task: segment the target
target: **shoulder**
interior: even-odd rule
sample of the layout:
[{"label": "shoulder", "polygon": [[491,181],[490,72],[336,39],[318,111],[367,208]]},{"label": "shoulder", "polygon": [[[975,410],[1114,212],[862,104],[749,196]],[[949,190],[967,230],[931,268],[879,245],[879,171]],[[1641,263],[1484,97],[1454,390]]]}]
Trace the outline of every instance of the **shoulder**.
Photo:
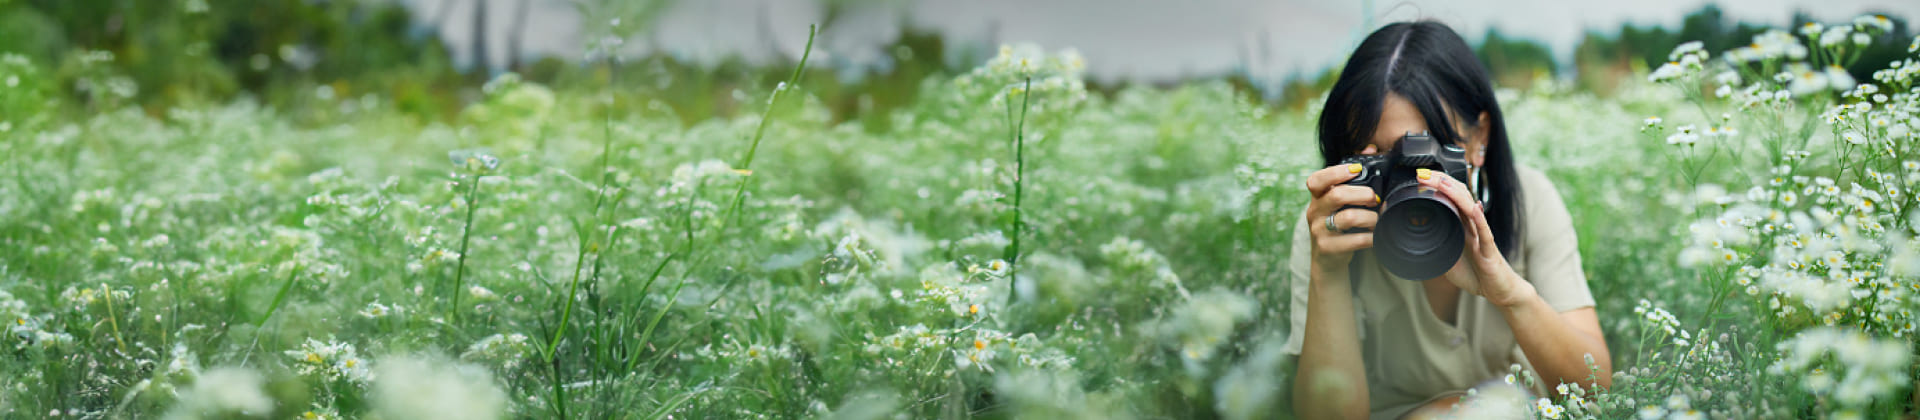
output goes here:
[{"label": "shoulder", "polygon": [[1562,197],[1552,179],[1543,172],[1535,168],[1525,165],[1515,165],[1516,178],[1522,192],[1519,200],[1522,204],[1522,209],[1525,219],[1533,219],[1541,217],[1553,218],[1557,216],[1564,219],[1567,213],[1565,204]]},{"label": "shoulder", "polygon": [[1550,178],[1543,172],[1528,165],[1516,164],[1515,169],[1517,180],[1529,205],[1533,203],[1531,199],[1536,196],[1535,192],[1550,193],[1557,197],[1557,189]]}]

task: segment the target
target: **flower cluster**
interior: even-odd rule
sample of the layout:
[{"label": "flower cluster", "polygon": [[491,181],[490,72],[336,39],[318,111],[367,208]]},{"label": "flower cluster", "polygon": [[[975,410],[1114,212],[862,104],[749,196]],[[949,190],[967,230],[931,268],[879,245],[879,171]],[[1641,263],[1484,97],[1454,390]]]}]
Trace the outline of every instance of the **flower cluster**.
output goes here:
[{"label": "flower cluster", "polygon": [[0,290],[0,320],[4,320],[8,339],[2,342],[10,344],[15,348],[25,348],[31,346],[44,348],[71,345],[74,341],[74,337],[67,333],[48,329],[53,319],[51,314],[34,315],[29,312],[25,302],[16,298],[4,290]]},{"label": "flower cluster", "polygon": [[999,301],[1001,294],[995,292],[1004,288],[995,289],[990,281],[958,270],[954,263],[943,265],[936,265],[925,268],[919,274],[921,290],[915,299],[932,306],[946,308],[953,314],[962,318],[972,318],[989,315],[991,306]]},{"label": "flower cluster", "polygon": [[1648,80],[1654,82],[1669,81],[1696,74],[1703,70],[1710,54],[1704,50],[1702,41],[1691,41],[1679,45],[1669,55],[1669,61],[1656,69],[1648,76]]},{"label": "flower cluster", "polygon": [[791,359],[793,352],[789,347],[783,344],[773,345],[758,343],[745,343],[735,340],[731,340],[720,343],[718,347],[713,344],[704,345],[694,351],[694,355],[703,359],[726,363],[743,363],[760,364]]},{"label": "flower cluster", "polygon": [[1829,327],[1821,327],[1804,331],[1777,346],[1783,357],[1768,368],[1775,374],[1799,374],[1801,388],[1817,395],[1831,395],[1842,411],[1834,415],[1843,418],[1846,410],[1859,410],[1876,398],[1895,397],[1911,380],[1904,372],[1908,369],[1911,350],[1906,342],[1873,338],[1859,331]]},{"label": "flower cluster", "polygon": [[1103,245],[1099,249],[1101,255],[1110,262],[1118,274],[1130,274],[1141,275],[1150,281],[1146,282],[1153,288],[1173,288],[1183,297],[1189,294],[1182,283],[1179,275],[1173,272],[1169,263],[1164,257],[1141,241],[1121,236]]},{"label": "flower cluster", "polygon": [[1151,322],[1143,328],[1148,334],[1176,351],[1191,375],[1204,374],[1204,362],[1212,358],[1223,343],[1231,339],[1240,324],[1249,320],[1257,311],[1257,304],[1243,294],[1221,289],[1214,289],[1201,292],[1177,306],[1165,318]]},{"label": "flower cluster", "polygon": [[1058,349],[1047,346],[1034,334],[1030,333],[1015,337],[1005,332],[983,327],[933,329],[921,324],[900,327],[895,333],[884,336],[875,336],[869,333],[863,349],[865,353],[889,361],[894,368],[909,368],[910,361],[923,357],[935,357],[943,352],[952,358],[955,368],[959,371],[995,372],[997,364],[1017,366],[1030,369],[1066,369],[1072,367],[1074,359]]},{"label": "flower cluster", "polygon": [[351,344],[332,341],[322,342],[309,337],[300,349],[285,351],[284,354],[293,359],[297,370],[301,375],[321,377],[330,380],[345,380],[363,385],[373,378],[367,361],[359,356]]},{"label": "flower cluster", "polygon": [[527,336],[519,333],[503,334],[496,333],[474,343],[461,355],[461,359],[489,361],[509,369],[519,365],[532,348],[532,344]]}]

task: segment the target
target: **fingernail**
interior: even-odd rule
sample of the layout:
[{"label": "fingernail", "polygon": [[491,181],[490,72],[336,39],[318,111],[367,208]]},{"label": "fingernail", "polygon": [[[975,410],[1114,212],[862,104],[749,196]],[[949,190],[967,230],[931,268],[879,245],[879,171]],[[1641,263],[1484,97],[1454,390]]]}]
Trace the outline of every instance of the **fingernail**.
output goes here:
[{"label": "fingernail", "polygon": [[1360,173],[1363,169],[1363,165],[1356,163],[1349,165],[1348,170],[1350,174],[1356,174]]},{"label": "fingernail", "polygon": [[1379,204],[1382,200],[1380,196],[1377,194],[1374,195],[1375,200],[1375,204]]},{"label": "fingernail", "polygon": [[1416,172],[1418,179],[1424,180],[1428,180],[1432,179],[1432,175],[1431,170],[1424,168],[1419,168]]}]

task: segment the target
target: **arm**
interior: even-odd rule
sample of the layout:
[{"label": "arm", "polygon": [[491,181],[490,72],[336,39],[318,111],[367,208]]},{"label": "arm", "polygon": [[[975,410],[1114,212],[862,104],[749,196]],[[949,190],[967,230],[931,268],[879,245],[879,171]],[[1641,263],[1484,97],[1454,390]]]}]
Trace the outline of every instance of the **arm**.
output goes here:
[{"label": "arm", "polygon": [[[1348,267],[1354,251],[1372,247],[1372,232],[1338,232],[1347,229],[1374,227],[1378,215],[1370,209],[1379,204],[1379,197],[1366,187],[1340,184],[1361,171],[1358,165],[1337,165],[1316,172],[1308,177],[1307,188],[1314,198],[1304,210],[1302,223],[1295,230],[1295,246],[1290,264],[1293,276],[1295,338],[1299,368],[1293,380],[1292,394],[1296,417],[1311,419],[1334,418],[1365,418],[1369,413],[1369,401],[1353,294]],[[1329,229],[1324,222],[1331,217],[1338,229]],[[1351,204],[1369,209],[1342,209]]]},{"label": "arm", "polygon": [[[1541,378],[1550,384],[1579,383],[1588,386],[1611,386],[1610,355],[1594,311],[1590,305],[1558,313],[1530,282],[1514,271],[1495,242],[1482,205],[1474,200],[1465,185],[1444,174],[1422,169],[1419,176],[1422,185],[1437,189],[1449,197],[1460,211],[1471,235],[1462,262],[1446,274],[1450,281],[1464,290],[1483,297],[1499,308],[1514,333],[1520,347]],[[1577,248],[1571,233],[1546,239],[1551,245],[1538,249],[1543,264],[1561,268],[1563,277],[1536,279],[1546,281],[1575,280],[1560,286],[1585,288],[1584,276],[1579,271]],[[1557,192],[1549,186],[1535,191],[1535,202],[1549,207],[1541,213],[1545,218],[1533,221],[1549,227],[1570,224]],[[1593,355],[1598,372],[1590,372],[1584,362],[1587,354]]]},{"label": "arm", "polygon": [[1329,269],[1316,262],[1312,270],[1307,320],[1302,349],[1292,389],[1295,413],[1298,417],[1310,419],[1331,418],[1365,418],[1368,414],[1369,403],[1357,327],[1355,323],[1352,294],[1345,267]]},{"label": "arm", "polygon": [[[1537,292],[1531,284],[1515,275],[1514,282],[1519,285],[1514,294],[1503,302],[1495,302],[1513,331],[1522,350],[1537,371],[1538,375],[1550,385],[1562,383],[1578,383],[1585,387],[1611,387],[1611,358],[1593,307],[1585,307],[1557,313]],[[1598,372],[1590,372],[1584,360],[1587,354],[1592,354]]]}]

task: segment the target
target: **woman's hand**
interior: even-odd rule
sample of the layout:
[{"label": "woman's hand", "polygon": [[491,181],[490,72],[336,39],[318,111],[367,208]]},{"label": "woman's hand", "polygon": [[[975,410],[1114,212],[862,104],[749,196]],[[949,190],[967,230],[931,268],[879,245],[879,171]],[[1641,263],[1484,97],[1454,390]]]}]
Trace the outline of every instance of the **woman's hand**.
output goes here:
[{"label": "woman's hand", "polygon": [[[1312,238],[1314,270],[1345,269],[1355,251],[1373,247],[1373,234],[1370,230],[1376,225],[1378,214],[1373,208],[1379,204],[1381,198],[1368,187],[1342,184],[1358,175],[1363,168],[1361,164],[1341,164],[1322,169],[1309,175],[1306,186],[1312,198],[1305,213]],[[1339,231],[1329,229],[1327,220],[1330,214],[1333,218],[1333,223]],[[1342,209],[1346,206],[1359,206],[1367,208]],[[1370,231],[1347,233],[1359,229],[1365,229]]]},{"label": "woman's hand", "polygon": [[1451,201],[1458,210],[1466,235],[1466,247],[1460,260],[1443,276],[1460,289],[1484,298],[1498,306],[1509,306],[1519,301],[1526,295],[1533,292],[1530,284],[1526,283],[1509,264],[1499,248],[1485,216],[1484,204],[1478,202],[1467,186],[1441,171],[1419,169],[1417,177],[1421,185],[1436,189]]}]

